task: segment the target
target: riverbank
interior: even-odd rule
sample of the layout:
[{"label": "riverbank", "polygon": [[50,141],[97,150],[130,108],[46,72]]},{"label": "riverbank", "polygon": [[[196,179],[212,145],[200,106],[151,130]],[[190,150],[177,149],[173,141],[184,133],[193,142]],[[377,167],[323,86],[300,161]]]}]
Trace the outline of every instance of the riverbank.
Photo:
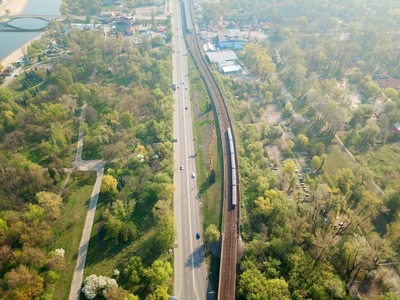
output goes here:
[{"label": "riverbank", "polygon": [[1,60],[1,64],[5,67],[12,64],[14,62],[16,62],[22,60],[24,57],[23,50],[25,51],[30,43],[31,43],[36,40],[41,38],[44,33],[41,33],[40,35],[27,42],[27,43],[17,49]]},{"label": "riverbank", "polygon": [[22,12],[27,4],[28,4],[29,0],[4,0],[2,4],[0,6],[0,16],[7,15],[6,11],[9,11],[8,15],[14,15],[22,13]]}]

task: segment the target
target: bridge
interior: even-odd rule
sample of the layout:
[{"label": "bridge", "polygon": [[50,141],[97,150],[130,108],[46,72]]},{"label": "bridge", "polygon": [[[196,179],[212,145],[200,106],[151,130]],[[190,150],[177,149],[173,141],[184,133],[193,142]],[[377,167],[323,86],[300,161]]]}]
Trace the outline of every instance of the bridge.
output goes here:
[{"label": "bridge", "polygon": [[68,17],[65,15],[2,15],[4,16],[0,16],[0,31],[7,32],[34,32],[43,31],[48,27],[47,23],[46,26],[39,28],[30,29],[22,28],[12,25],[9,23],[17,19],[37,19],[45,21],[48,23],[52,21],[62,21],[66,19]]}]

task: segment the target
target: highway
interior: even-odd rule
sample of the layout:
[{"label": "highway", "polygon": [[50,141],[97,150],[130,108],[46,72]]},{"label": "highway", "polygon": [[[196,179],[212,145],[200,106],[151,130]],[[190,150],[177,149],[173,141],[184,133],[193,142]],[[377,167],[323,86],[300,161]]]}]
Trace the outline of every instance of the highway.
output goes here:
[{"label": "highway", "polygon": [[[174,138],[178,140],[174,145],[174,184],[176,189],[174,196],[174,214],[177,226],[177,238],[175,242],[178,246],[175,250],[174,267],[174,296],[181,300],[206,299],[208,284],[204,259],[201,225],[199,214],[199,201],[197,197],[198,192],[196,182],[197,178],[196,173],[194,140],[188,81],[187,52],[182,25],[181,10],[180,3],[175,0],[171,0],[170,5],[173,11],[172,28],[174,32],[172,44],[173,54],[173,82],[178,86],[174,94],[175,99],[174,122]],[[201,235],[199,239],[195,238],[198,231]]]}]

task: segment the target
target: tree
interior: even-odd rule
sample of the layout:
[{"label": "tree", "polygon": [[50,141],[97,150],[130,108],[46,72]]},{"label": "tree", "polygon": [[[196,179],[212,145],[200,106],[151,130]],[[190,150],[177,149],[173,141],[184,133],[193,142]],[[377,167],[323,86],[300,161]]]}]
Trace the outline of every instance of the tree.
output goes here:
[{"label": "tree", "polygon": [[246,270],[240,277],[238,287],[238,294],[246,299],[253,300],[262,300],[266,299],[277,300],[289,300],[290,293],[288,289],[288,284],[282,279],[271,279],[267,280],[259,270],[253,266]]},{"label": "tree", "polygon": [[312,152],[313,155],[316,156],[320,156],[325,153],[325,147],[324,143],[320,142],[318,142],[314,147],[314,148]]},{"label": "tree", "polygon": [[96,122],[97,120],[97,110],[90,106],[87,106],[85,112],[85,120],[88,124],[92,124]]},{"label": "tree", "polygon": [[132,257],[127,265],[124,270],[124,275],[128,277],[130,283],[135,284],[139,282],[143,273],[143,266],[142,261],[140,257],[135,256],[133,257]]},{"label": "tree", "polygon": [[378,300],[399,300],[399,297],[395,294],[391,292],[387,292],[385,293],[384,293],[380,295],[379,296]]},{"label": "tree", "polygon": [[36,194],[36,198],[38,202],[39,205],[44,209],[46,213],[51,219],[55,219],[59,217],[61,212],[60,210],[62,203],[62,198],[59,196],[53,193],[49,192],[40,192]]},{"label": "tree", "polygon": [[292,105],[289,101],[285,106],[283,110],[284,114],[288,116],[290,116],[292,112]]},{"label": "tree", "polygon": [[162,36],[161,35],[157,35],[153,37],[152,37],[150,41],[150,43],[152,47],[156,47],[165,43],[165,42]]},{"label": "tree", "polygon": [[113,286],[112,286],[104,296],[104,297],[106,300],[125,299],[129,297],[129,291],[125,290],[120,286],[117,287]]},{"label": "tree", "polygon": [[316,156],[314,156],[311,161],[310,163],[311,167],[317,170],[321,165],[321,161],[320,157]]},{"label": "tree", "polygon": [[39,276],[36,270],[29,270],[25,265],[21,265],[16,268],[12,270],[5,274],[5,279],[10,290],[10,292],[8,295],[9,299],[39,299],[44,290],[43,285],[43,278]]},{"label": "tree", "polygon": [[160,260],[162,259],[158,259],[153,262],[152,266],[144,270],[144,273],[146,277],[148,277],[153,287],[167,285],[172,279],[171,280],[171,276],[173,273],[173,269],[170,263],[171,262]]},{"label": "tree", "polygon": [[384,94],[393,101],[396,101],[398,96],[398,91],[393,88],[388,88],[384,89]]},{"label": "tree", "polygon": [[283,172],[289,174],[287,175],[292,176],[294,173],[296,169],[296,165],[294,161],[290,160],[288,160],[284,162],[282,169]]},{"label": "tree", "polygon": [[123,226],[123,222],[117,218],[117,217],[110,213],[108,209],[105,209],[103,213],[104,225],[105,228],[109,236],[110,236],[117,244],[118,242],[119,235]]},{"label": "tree", "polygon": [[211,242],[216,242],[218,241],[220,237],[220,233],[216,225],[214,224],[210,224],[207,228],[205,232],[205,237],[206,241]]},{"label": "tree", "polygon": [[103,296],[108,293],[109,290],[113,288],[118,288],[118,285],[115,280],[105,276],[98,276],[93,274],[89,276],[84,280],[82,291],[87,299],[95,299],[97,295],[98,296]]},{"label": "tree", "polygon": [[117,186],[118,182],[117,181],[112,175],[107,174],[103,176],[101,187],[101,192],[103,193],[116,194],[117,192]]},{"label": "tree", "polygon": [[297,138],[299,142],[301,147],[304,148],[308,146],[309,138],[302,134],[299,134],[297,137]]},{"label": "tree", "polygon": [[353,177],[354,177],[353,173],[350,169],[346,168],[343,168],[338,171],[335,178],[337,183],[337,186],[343,195],[349,194],[348,193],[353,185]]},{"label": "tree", "polygon": [[159,285],[161,286],[157,286],[153,293],[149,294],[146,298],[146,300],[167,300],[169,299],[168,288],[167,286],[163,286]]},{"label": "tree", "polygon": [[157,241],[160,248],[163,249],[167,248],[172,245],[175,239],[176,235],[176,225],[174,217],[171,215],[162,220],[160,219],[156,226],[156,241]]}]

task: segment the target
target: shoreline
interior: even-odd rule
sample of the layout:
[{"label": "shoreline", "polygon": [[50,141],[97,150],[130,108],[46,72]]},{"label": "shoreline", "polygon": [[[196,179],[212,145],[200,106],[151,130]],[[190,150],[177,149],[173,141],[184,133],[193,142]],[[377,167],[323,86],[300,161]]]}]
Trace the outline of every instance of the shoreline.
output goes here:
[{"label": "shoreline", "polygon": [[0,61],[4,68],[5,68],[15,62],[22,60],[24,57],[23,51],[22,49],[26,50],[28,45],[29,45],[34,41],[41,38],[45,32],[42,32],[36,37],[28,41],[28,42],[21,46],[17,49],[12,52]]},{"label": "shoreline", "polygon": [[22,13],[22,12],[26,6],[29,1],[30,0],[4,0],[2,4],[0,6],[0,16],[7,15],[6,10],[9,10],[9,15],[14,15]]},{"label": "shoreline", "polygon": [[[7,15],[5,10],[9,10],[9,15],[13,15],[20,14],[24,9],[29,1],[30,0],[4,0],[2,4],[0,4],[0,16]],[[15,62],[23,58],[23,54],[21,48],[25,48],[33,41],[38,37],[36,37],[12,52],[5,57],[6,58],[1,59],[1,63],[5,69],[5,67],[6,67],[13,62]],[[40,37],[41,35],[38,36]]]}]

